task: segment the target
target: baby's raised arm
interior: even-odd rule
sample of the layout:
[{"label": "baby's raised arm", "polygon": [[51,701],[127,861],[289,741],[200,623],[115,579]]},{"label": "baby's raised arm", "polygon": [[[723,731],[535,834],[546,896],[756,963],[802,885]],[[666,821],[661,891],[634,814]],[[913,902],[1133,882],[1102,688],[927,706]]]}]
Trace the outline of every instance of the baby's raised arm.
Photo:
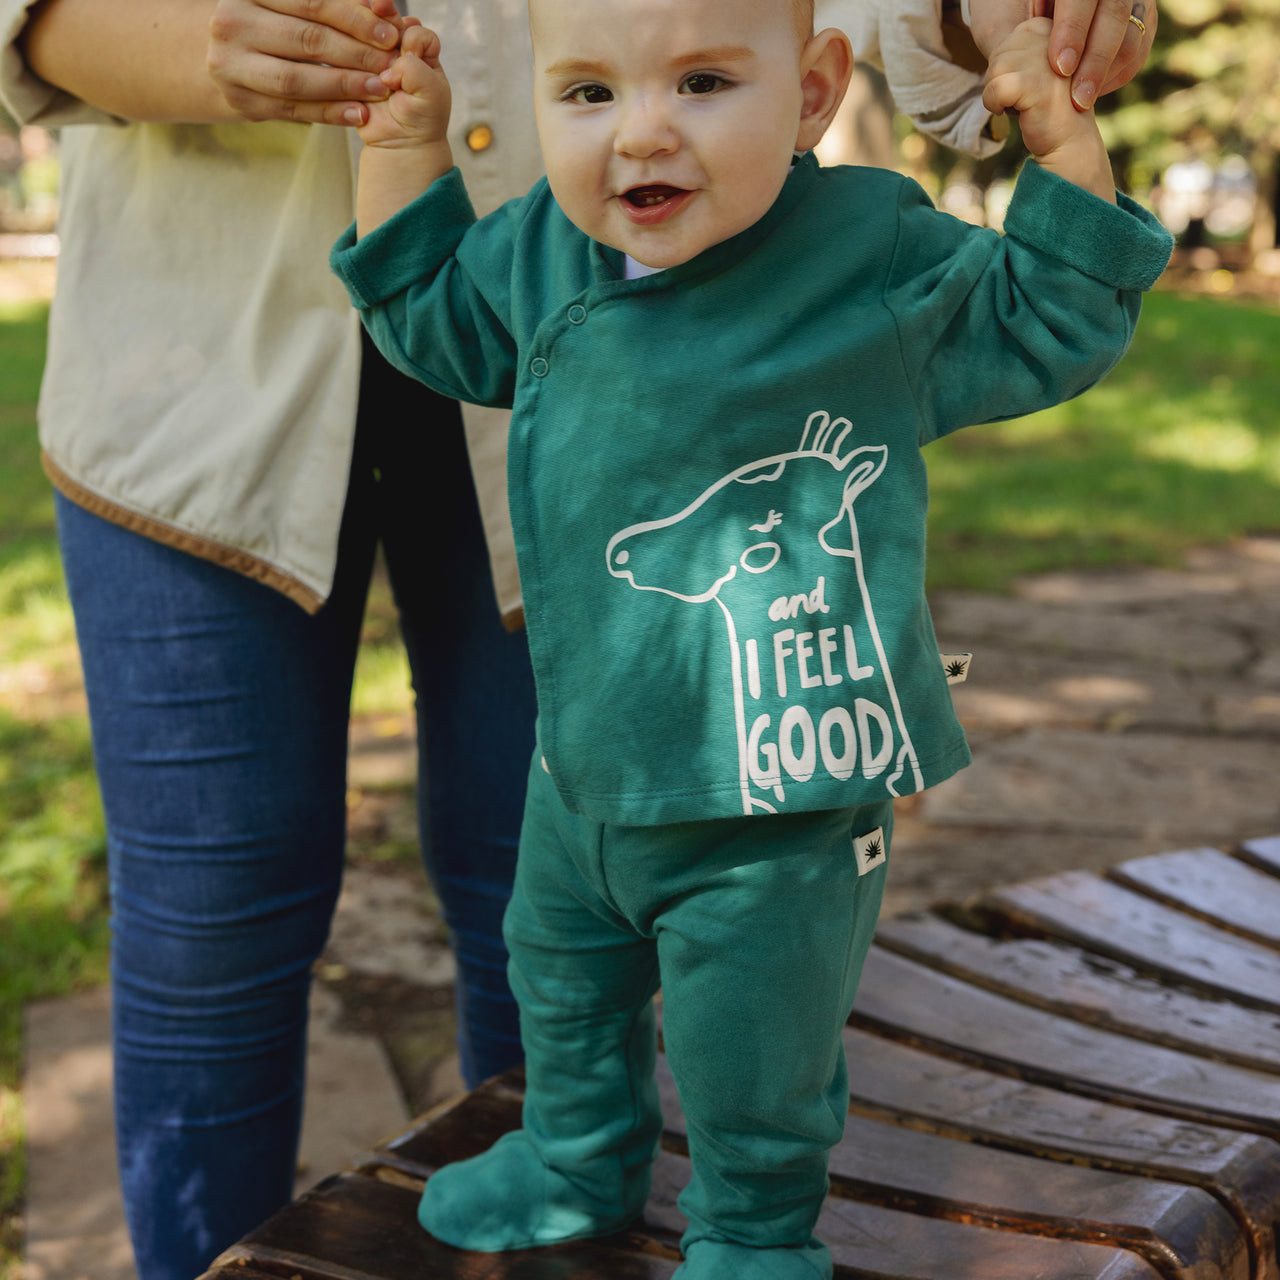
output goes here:
[{"label": "baby's raised arm", "polygon": [[1092,111],[1080,111],[1072,102],[1070,81],[1053,73],[1047,62],[1047,47],[1053,24],[1046,18],[1033,18],[1021,24],[991,55],[982,102],[993,115],[1016,109],[1024,142],[1038,164],[1109,202],[1115,203],[1114,180],[1108,156]]},{"label": "baby's raised arm", "polygon": [[391,93],[384,101],[369,104],[369,119],[357,129],[364,146],[360,157],[356,213],[357,235],[365,236],[423,193],[434,181],[454,168],[447,136],[451,104],[450,85],[438,59],[442,48],[437,34],[413,19],[406,19],[398,59],[380,76]]}]

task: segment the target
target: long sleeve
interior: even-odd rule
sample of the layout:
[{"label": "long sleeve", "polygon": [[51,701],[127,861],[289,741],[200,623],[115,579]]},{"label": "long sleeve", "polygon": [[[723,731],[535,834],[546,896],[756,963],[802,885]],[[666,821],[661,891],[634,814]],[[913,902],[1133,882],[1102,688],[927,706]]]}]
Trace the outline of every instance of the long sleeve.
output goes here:
[{"label": "long sleeve", "polygon": [[516,351],[511,310],[513,227],[521,201],[516,201],[478,222],[458,169],[437,180],[424,194],[377,229],[357,241],[354,226],[346,230],[331,253],[331,266],[343,283],[381,353],[400,370],[452,398],[494,407],[511,407],[514,392]]},{"label": "long sleeve", "polygon": [[37,0],[0,0],[0,102],[19,123],[55,128],[73,124],[123,124],[117,117],[92,107],[70,94],[43,80],[29,68],[16,43]]},{"label": "long sleeve", "polygon": [[1124,196],[1114,206],[1032,164],[1025,165],[1001,235],[939,215],[914,184],[903,185],[899,208],[899,234],[884,299],[896,319],[907,382],[915,394],[922,423],[922,444],[963,426],[1025,414],[1078,395],[1106,375],[1127,349],[1140,309],[1140,293],[1152,286],[1168,261],[1172,240],[1154,217]]}]

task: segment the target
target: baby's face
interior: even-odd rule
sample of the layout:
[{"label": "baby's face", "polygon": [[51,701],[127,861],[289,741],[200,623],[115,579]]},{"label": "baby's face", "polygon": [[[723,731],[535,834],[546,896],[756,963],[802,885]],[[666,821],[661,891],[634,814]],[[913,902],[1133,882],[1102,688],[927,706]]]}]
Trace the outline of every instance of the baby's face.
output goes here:
[{"label": "baby's face", "polygon": [[535,109],[545,165],[553,193],[566,216],[586,234],[656,268],[675,266],[752,225],[772,206],[786,178],[799,133],[803,100],[802,47],[787,0],[530,0],[535,63]]}]

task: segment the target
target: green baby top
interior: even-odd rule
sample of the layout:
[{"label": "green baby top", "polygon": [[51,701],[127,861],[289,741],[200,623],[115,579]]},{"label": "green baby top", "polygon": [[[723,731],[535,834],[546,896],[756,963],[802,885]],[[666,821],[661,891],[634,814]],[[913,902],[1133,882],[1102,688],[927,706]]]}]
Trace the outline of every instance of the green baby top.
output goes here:
[{"label": "green baby top", "polygon": [[[806,156],[767,215],[744,232],[673,269],[626,281],[620,254],[582,235],[561,213],[545,183],[478,222],[456,171],[359,243],[349,229],[332,258],[377,345],[394,364],[450,397],[514,408],[509,445],[509,492],[538,697],[543,760],[568,808],[601,821],[645,825],[724,816],[843,807],[916,792],[960,770],[970,757],[953,709],[924,596],[926,477],[921,445],[962,426],[1023,414],[1074,396],[1105,375],[1127,347],[1145,290],[1166,265],[1171,241],[1150,215],[1122,196],[1117,208],[1031,164],[1024,168],[1001,236],[937,212],[917,184],[886,170],[820,167]],[[449,535],[423,513],[423,554],[448,554]]]}]

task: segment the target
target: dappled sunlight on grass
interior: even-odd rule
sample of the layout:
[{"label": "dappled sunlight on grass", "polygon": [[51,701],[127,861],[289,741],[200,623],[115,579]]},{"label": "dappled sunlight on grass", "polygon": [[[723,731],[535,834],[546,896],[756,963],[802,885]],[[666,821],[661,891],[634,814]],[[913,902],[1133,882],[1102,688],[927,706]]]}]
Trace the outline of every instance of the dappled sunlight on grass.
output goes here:
[{"label": "dappled sunlight on grass", "polygon": [[412,711],[413,702],[407,654],[396,636],[376,645],[365,643],[358,654],[355,681],[352,698],[352,711],[356,714],[385,714]]},{"label": "dappled sunlight on grass", "polygon": [[63,580],[61,565],[56,546],[46,537],[40,540],[24,539],[0,546],[0,617],[6,618],[6,625],[0,633],[0,663],[16,660],[33,651],[47,654],[50,649],[74,646],[74,623]]},{"label": "dappled sunlight on grass", "polygon": [[1060,568],[1119,563],[1172,563],[1189,547],[1280,527],[1280,359],[1280,311],[1226,302],[1155,294],[1149,297],[1130,353],[1104,382],[1073,402],[1022,419],[965,430],[927,449],[931,492],[930,585],[1005,590],[1011,576]]},{"label": "dappled sunlight on grass", "polygon": [[1259,470],[1264,450],[1258,433],[1241,422],[1222,419],[1216,421],[1201,419],[1186,422],[1138,445],[1138,452],[1144,456],[1184,463],[1195,468],[1233,472],[1246,472]]},{"label": "dappled sunlight on grass", "polygon": [[69,716],[38,724],[16,718],[0,707],[0,873],[0,915],[26,902],[70,903],[78,897],[77,873],[87,859],[92,861],[105,851],[104,823],[94,776],[87,722],[83,717]]}]

